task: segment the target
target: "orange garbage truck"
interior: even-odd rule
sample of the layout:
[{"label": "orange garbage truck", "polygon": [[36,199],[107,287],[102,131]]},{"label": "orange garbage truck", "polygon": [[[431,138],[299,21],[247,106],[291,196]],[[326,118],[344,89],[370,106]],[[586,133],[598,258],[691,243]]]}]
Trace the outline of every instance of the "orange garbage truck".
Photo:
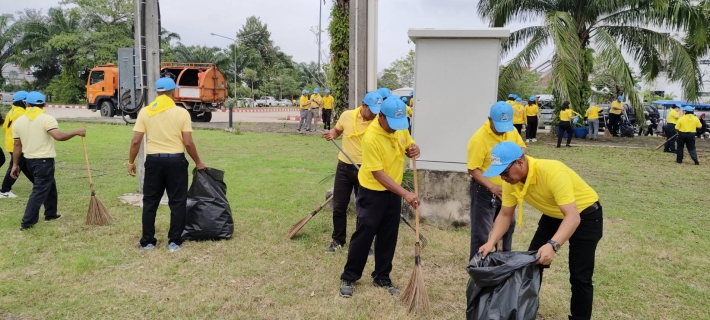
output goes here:
[{"label": "orange garbage truck", "polygon": [[[228,96],[227,82],[225,76],[214,64],[206,63],[186,63],[164,62],[161,66],[161,77],[172,77],[180,88],[176,89],[175,102],[189,111],[193,122],[210,122],[212,117],[212,111],[221,109]],[[118,77],[118,67],[110,62],[106,64],[97,66],[91,69],[86,83],[87,108],[93,111],[99,111],[103,117],[110,117],[123,114],[118,95],[119,82]],[[134,119],[137,117],[137,113],[127,115]],[[142,104],[149,102],[141,98]]]}]

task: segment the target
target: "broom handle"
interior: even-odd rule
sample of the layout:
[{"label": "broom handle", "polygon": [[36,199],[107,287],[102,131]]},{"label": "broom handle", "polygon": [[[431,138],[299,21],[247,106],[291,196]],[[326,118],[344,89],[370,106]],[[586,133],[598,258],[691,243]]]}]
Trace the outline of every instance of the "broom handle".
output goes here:
[{"label": "broom handle", "polygon": [[664,146],[668,141],[676,137],[677,135],[678,137],[678,133],[675,134],[675,135],[671,137],[666,139],[666,141],[665,141],[661,144],[655,148],[653,149],[656,150],[657,150]]},{"label": "broom handle", "polygon": [[[416,247],[416,251],[418,251],[420,240],[419,239],[420,228],[419,223],[419,215],[418,204],[416,209],[415,207],[415,231]],[[417,172],[416,159],[412,158],[413,178],[414,189],[414,193],[418,196],[418,183]]]},{"label": "broom handle", "polygon": [[356,163],[348,154],[348,153],[343,150],[341,146],[337,144],[337,142],[333,139],[331,139],[331,141],[346,157],[357,170],[359,170],[360,169],[358,165]]},{"label": "broom handle", "polygon": [[[87,171],[89,179],[92,195],[95,193],[94,190],[93,182],[91,174],[89,162],[88,158],[88,154],[85,141],[85,137],[81,137],[85,160],[86,165],[87,167]],[[79,128],[82,128],[81,124]]]}]

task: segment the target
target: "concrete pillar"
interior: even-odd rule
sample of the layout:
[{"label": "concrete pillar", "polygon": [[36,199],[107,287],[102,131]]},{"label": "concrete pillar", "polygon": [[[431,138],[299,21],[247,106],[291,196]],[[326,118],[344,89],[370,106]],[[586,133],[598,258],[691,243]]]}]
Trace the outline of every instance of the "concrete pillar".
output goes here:
[{"label": "concrete pillar", "polygon": [[415,110],[412,122],[412,136],[421,149],[421,156],[417,162],[419,173],[419,195],[422,200],[420,214],[425,219],[455,224],[468,224],[470,207],[469,186],[470,178],[467,171],[467,147],[469,139],[486,121],[492,104],[497,101],[498,77],[501,41],[507,38],[510,33],[508,29],[492,28],[490,29],[464,30],[410,29],[408,35],[416,45],[415,86]]},{"label": "concrete pillar", "polygon": [[349,109],[353,109],[360,105],[364,96],[369,91],[377,90],[377,21],[378,17],[377,12],[378,0],[350,0],[350,14],[349,18],[350,26],[350,47],[349,54],[350,58],[349,65]]}]

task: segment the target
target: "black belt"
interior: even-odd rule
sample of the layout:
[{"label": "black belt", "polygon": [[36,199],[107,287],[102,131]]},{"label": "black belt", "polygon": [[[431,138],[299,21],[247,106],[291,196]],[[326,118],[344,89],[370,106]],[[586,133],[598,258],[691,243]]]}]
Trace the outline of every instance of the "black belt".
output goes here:
[{"label": "black belt", "polygon": [[149,154],[148,153],[147,158],[173,158],[184,157],[184,153],[168,154],[160,153],[162,154]]},{"label": "black belt", "polygon": [[599,201],[596,202],[580,212],[580,216],[590,214],[596,211],[601,208]]}]

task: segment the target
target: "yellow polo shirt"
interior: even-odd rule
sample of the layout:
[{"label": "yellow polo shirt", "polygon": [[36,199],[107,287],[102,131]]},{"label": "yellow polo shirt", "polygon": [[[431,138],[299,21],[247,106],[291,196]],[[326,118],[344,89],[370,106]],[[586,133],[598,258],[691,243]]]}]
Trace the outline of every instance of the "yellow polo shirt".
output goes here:
[{"label": "yellow polo shirt", "polygon": [[611,103],[611,107],[609,112],[612,114],[614,114],[618,115],[622,113],[623,108],[622,103],[617,100],[616,100]]},{"label": "yellow polo shirt", "polygon": [[[491,163],[490,155],[493,148],[502,141],[511,141],[523,148],[527,148],[525,144],[517,130],[513,130],[502,135],[498,135],[493,132],[490,127],[490,121],[487,121],[471,138],[468,143],[468,151],[467,164],[468,170],[480,169],[484,172],[490,167]],[[495,186],[503,186],[503,181],[499,176],[492,178],[488,178]]]},{"label": "yellow polo shirt", "polygon": [[307,96],[308,95],[302,95],[300,98],[300,109],[308,109],[309,107],[309,100]]},{"label": "yellow polo shirt", "polygon": [[323,104],[323,108],[325,109],[332,110],[334,105],[334,100],[333,96],[329,95],[322,98]]},{"label": "yellow polo shirt", "polygon": [[18,106],[13,105],[11,109],[8,113],[3,124],[3,128],[5,132],[5,146],[7,152],[13,152],[14,146],[14,142],[12,130],[14,122],[21,116],[25,113],[25,108]]},{"label": "yellow polo shirt", "polygon": [[311,109],[316,108],[320,108],[323,102],[323,98],[318,94],[313,94],[311,97],[311,102],[310,107]]},{"label": "yellow polo shirt", "polygon": [[678,112],[674,109],[671,109],[669,113],[668,112],[667,123],[670,124],[676,124],[680,116]]},{"label": "yellow polo shirt", "polygon": [[592,105],[587,109],[586,114],[587,118],[590,120],[598,119],[599,117],[599,112],[601,111],[599,107],[595,105]]},{"label": "yellow polo shirt", "polygon": [[[32,120],[29,119],[26,114],[16,119],[12,129],[12,135],[14,139],[20,139],[22,146],[22,151],[26,159],[32,159],[55,158],[56,154],[54,143],[54,139],[48,132],[58,129],[58,124],[55,118],[45,113],[41,113]],[[33,110],[31,106],[27,111]]]},{"label": "yellow polo shirt", "polygon": [[407,130],[399,130],[392,133],[388,133],[381,127],[377,121],[373,121],[362,138],[362,146],[363,162],[358,174],[358,179],[361,186],[370,190],[379,191],[388,190],[374,178],[372,172],[377,171],[382,171],[394,180],[397,184],[401,184],[403,177],[405,158],[405,150],[415,143]]},{"label": "yellow polo shirt", "polygon": [[525,111],[525,107],[521,106],[523,105],[517,102],[515,102],[512,104],[514,112],[513,121],[514,124],[522,124],[526,122]]},{"label": "yellow polo shirt", "polygon": [[570,119],[572,115],[572,110],[570,109],[566,109],[568,110],[561,110],[559,115],[560,119],[560,121],[570,121]]},{"label": "yellow polo shirt", "polygon": [[533,103],[534,104],[528,104],[525,108],[526,116],[532,117],[537,116],[537,115],[539,111],[539,107],[538,105]]},{"label": "yellow polo shirt", "polygon": [[[364,120],[360,113],[361,107],[354,110],[348,110],[342,113],[335,126],[335,129],[342,132],[342,147],[357,164],[362,164],[362,153],[361,140],[368,127],[373,121],[364,121]],[[341,151],[338,156],[339,160],[345,163],[352,164],[348,159]]]},{"label": "yellow polo shirt", "polygon": [[411,117],[413,114],[413,109],[409,106],[407,106],[406,109],[406,115],[407,117]]},{"label": "yellow polo shirt", "polygon": [[675,126],[676,130],[680,132],[689,133],[696,133],[697,129],[701,128],[702,126],[699,119],[693,114],[689,113],[679,118]]},{"label": "yellow polo shirt", "polygon": [[[558,206],[575,203],[580,212],[587,208],[599,200],[597,193],[575,172],[560,161],[537,159],[527,156],[529,168],[526,184],[528,184],[527,190],[523,195],[524,183],[519,183],[512,185],[504,182],[502,204],[506,207],[514,207],[521,204],[523,200],[544,214],[553,218],[561,219],[565,218]],[[518,199],[521,195],[523,199]]]},{"label": "yellow polo shirt", "polygon": [[[184,153],[185,149],[182,132],[192,132],[190,113],[182,107],[175,106],[152,116],[148,116],[146,108],[144,108],[140,111],[135,125],[132,131],[145,133],[146,137],[146,154],[162,154],[160,153],[173,154]],[[158,103],[174,104],[173,100],[161,94],[155,101],[148,104],[149,106]]]}]

